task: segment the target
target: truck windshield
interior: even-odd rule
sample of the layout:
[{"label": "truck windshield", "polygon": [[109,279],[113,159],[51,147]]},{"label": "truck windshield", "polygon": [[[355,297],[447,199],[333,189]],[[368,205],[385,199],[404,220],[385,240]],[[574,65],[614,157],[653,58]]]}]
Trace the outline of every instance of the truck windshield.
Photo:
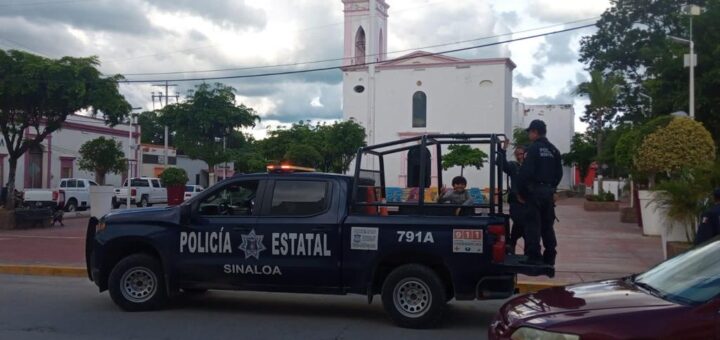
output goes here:
[{"label": "truck windshield", "polygon": [[131,186],[134,187],[149,187],[149,185],[148,180],[142,179],[132,179],[131,182]]},{"label": "truck windshield", "polygon": [[634,282],[640,285],[647,285],[658,291],[662,297],[672,301],[691,305],[704,303],[720,295],[720,266],[717,265],[717,261],[720,256],[720,238],[702,247],[694,249],[662,263],[637,277]]}]

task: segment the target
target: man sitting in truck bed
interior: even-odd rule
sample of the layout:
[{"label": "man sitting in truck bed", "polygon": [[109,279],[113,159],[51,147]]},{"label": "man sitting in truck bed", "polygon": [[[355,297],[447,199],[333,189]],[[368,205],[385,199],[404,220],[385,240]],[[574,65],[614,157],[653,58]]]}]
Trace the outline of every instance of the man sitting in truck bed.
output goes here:
[{"label": "man sitting in truck bed", "polygon": [[467,180],[462,176],[455,176],[452,181],[453,191],[445,191],[442,195],[438,202],[439,203],[450,203],[460,205],[471,205],[475,202],[466,189],[467,184]]}]

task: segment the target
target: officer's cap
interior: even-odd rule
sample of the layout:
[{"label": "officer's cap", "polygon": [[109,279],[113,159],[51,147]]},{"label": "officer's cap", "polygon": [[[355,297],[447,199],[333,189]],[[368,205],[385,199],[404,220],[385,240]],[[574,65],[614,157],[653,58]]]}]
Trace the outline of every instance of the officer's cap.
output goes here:
[{"label": "officer's cap", "polygon": [[536,119],[531,122],[529,126],[526,130],[528,132],[531,130],[536,130],[539,134],[543,135],[546,134],[546,125],[544,121]]}]

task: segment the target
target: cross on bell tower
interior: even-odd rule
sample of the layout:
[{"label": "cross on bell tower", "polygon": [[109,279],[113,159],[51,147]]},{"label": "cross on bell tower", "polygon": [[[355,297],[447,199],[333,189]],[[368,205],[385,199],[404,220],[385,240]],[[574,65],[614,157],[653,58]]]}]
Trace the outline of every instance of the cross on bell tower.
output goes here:
[{"label": "cross on bell tower", "polygon": [[378,61],[386,60],[387,46],[387,20],[388,16],[387,11],[389,7],[385,0],[342,0],[344,7],[344,22],[345,26],[344,31],[344,58],[343,66],[349,66]]}]

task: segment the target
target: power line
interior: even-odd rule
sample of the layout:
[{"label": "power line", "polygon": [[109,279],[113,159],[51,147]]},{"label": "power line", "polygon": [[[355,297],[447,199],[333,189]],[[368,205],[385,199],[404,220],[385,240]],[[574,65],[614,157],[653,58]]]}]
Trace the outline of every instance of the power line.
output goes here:
[{"label": "power line", "polygon": [[[353,57],[341,58],[337,58],[309,61],[270,65],[265,65],[242,67],[223,68],[219,69],[179,71],[157,72],[133,73],[124,73],[125,76],[138,76],[161,75],[189,74],[222,72],[233,71],[238,71],[295,66],[324,63],[326,62],[350,60]],[[388,52],[385,54],[393,54],[424,49],[441,47],[497,38],[510,35],[519,34],[579,23],[599,19],[599,17],[595,17],[585,19],[577,20],[564,23],[551,25],[495,35],[453,42],[432,45]],[[375,57],[381,54],[374,54],[372,55],[367,55],[367,57]]]},{"label": "power line", "polygon": [[97,1],[95,0],[66,0],[64,1],[52,1],[30,2],[24,2],[10,3],[0,4],[0,7],[28,7],[46,5],[57,5],[82,2],[86,2]]},{"label": "power line", "polygon": [[[122,80],[117,82],[122,83],[149,83],[170,81],[177,82],[205,81],[212,80],[221,80],[234,79],[253,78],[308,73],[340,69],[344,66],[332,66],[330,67],[317,68],[300,70],[263,73],[244,75],[223,76],[194,78],[164,79],[142,80]],[[532,39],[545,36],[553,35],[595,26],[595,23],[576,27],[539,34],[502,41],[478,45],[432,53],[428,53],[426,56],[438,55],[458,52],[504,44],[514,42]],[[360,67],[383,63],[387,61],[375,61],[354,65],[351,67]],[[393,59],[396,61],[411,59],[415,57],[403,57]]]},{"label": "power line", "polygon": [[[161,53],[149,54],[123,58],[104,59],[108,61],[122,62],[139,59],[169,55],[191,51],[200,50],[211,47],[222,45],[221,43],[216,43],[212,44],[207,44],[200,46],[193,47]],[[438,5],[445,2],[443,1],[426,2],[425,5],[408,7],[393,10],[393,13],[400,13],[408,11]],[[337,22],[314,26],[311,26],[294,30],[296,32],[301,32],[335,26],[343,25],[344,21],[342,22]]]}]

